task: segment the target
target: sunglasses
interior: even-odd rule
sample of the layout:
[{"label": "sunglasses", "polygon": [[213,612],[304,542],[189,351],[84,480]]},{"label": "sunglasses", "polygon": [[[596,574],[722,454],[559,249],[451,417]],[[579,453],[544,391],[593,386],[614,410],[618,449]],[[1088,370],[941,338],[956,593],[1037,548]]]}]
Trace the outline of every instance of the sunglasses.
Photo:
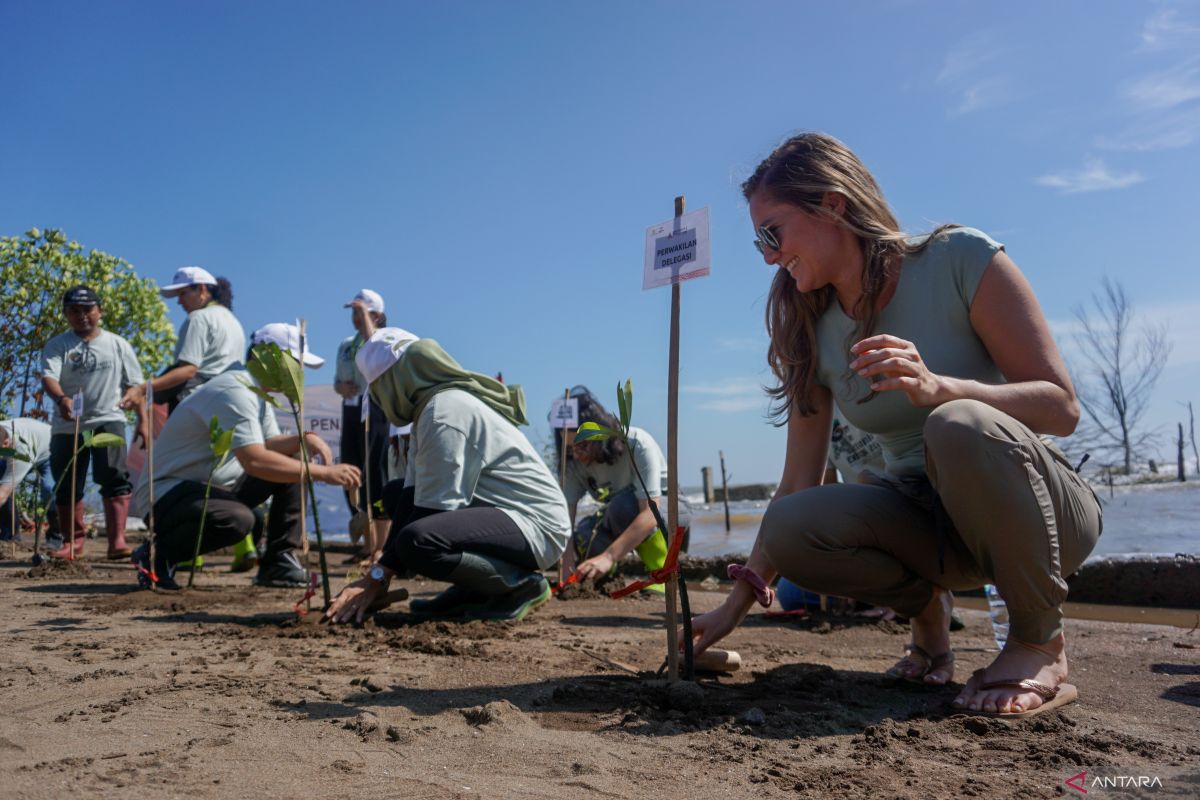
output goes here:
[{"label": "sunglasses", "polygon": [[758,237],[752,242],[760,253],[765,255],[767,250],[780,251],[780,243],[775,232],[779,226],[770,227],[765,225],[758,228]]}]

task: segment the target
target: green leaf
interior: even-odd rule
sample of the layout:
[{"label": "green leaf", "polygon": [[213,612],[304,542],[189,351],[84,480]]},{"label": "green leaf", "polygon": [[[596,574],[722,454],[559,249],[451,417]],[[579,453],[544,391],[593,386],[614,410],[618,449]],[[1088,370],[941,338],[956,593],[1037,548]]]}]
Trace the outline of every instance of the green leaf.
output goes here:
[{"label": "green leaf", "polygon": [[82,447],[91,447],[94,434],[93,430],[87,430],[82,433]]},{"label": "green leaf", "polygon": [[596,441],[603,441],[612,438],[622,438],[619,432],[590,421],[581,424],[577,430],[574,439],[577,442]]},{"label": "green leaf", "polygon": [[258,397],[276,409],[280,409],[281,406],[274,396],[263,390],[253,383],[243,379],[242,384],[251,391]]},{"label": "green leaf", "polygon": [[630,416],[629,411],[621,385],[618,382],[617,389],[617,396],[619,415],[619,421],[623,430],[627,431],[629,426],[629,420]]},{"label": "green leaf", "polygon": [[231,449],[234,433],[234,429],[221,432],[213,446],[214,455],[223,458],[228,455]]},{"label": "green leaf", "polygon": [[94,434],[87,443],[87,446],[93,448],[104,448],[125,446],[126,442],[124,437],[115,434],[101,432],[103,433]]},{"label": "green leaf", "polygon": [[631,379],[627,379],[623,391],[623,397],[624,399],[623,406],[625,410],[625,416],[623,420],[623,429],[627,435],[631,423],[633,404],[633,389]]},{"label": "green leaf", "polygon": [[0,458],[4,458],[9,459],[26,462],[30,462],[30,458],[24,454],[19,452],[13,448],[9,447],[0,447]]},{"label": "green leaf", "polygon": [[215,443],[221,430],[218,416],[214,414],[210,421],[209,430],[210,444]]},{"label": "green leaf", "polygon": [[295,406],[299,406],[303,398],[304,382],[303,369],[298,360],[288,351],[280,351],[280,371],[282,382],[280,390],[289,401]]}]

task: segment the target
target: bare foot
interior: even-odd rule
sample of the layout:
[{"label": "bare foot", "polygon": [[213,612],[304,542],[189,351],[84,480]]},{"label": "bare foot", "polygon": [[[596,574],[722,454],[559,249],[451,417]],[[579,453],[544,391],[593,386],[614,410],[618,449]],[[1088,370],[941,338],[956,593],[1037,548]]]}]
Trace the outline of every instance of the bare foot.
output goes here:
[{"label": "bare foot", "polygon": [[[925,608],[910,620],[913,644],[935,659],[950,653],[949,623],[953,607],[953,597],[949,591],[935,586],[933,595]],[[913,652],[903,658],[885,673],[890,677],[912,680],[921,676],[930,665],[920,654]],[[924,683],[932,685],[944,685],[952,678],[954,669],[953,660],[929,670],[923,677]]]},{"label": "bare foot", "polygon": [[1014,687],[1003,687],[981,691],[977,687],[985,683],[1001,680],[1017,681],[1030,679],[1050,687],[1057,687],[1067,680],[1068,674],[1064,635],[1059,636],[1044,644],[1031,644],[1009,638],[1003,650],[987,668],[974,674],[953,703],[954,707],[1002,713],[1020,713],[1040,706],[1044,701],[1037,693]]}]

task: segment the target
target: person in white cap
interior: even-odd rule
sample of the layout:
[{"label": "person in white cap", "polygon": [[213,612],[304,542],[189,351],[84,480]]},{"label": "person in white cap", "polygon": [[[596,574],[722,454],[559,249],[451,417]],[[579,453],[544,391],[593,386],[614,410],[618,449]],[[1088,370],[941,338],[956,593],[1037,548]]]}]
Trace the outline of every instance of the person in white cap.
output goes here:
[{"label": "person in white cap", "polygon": [[[251,389],[254,380],[244,366],[228,370],[208,381],[185,399],[167,421],[156,442],[154,473],[156,496],[154,507],[157,542],[156,564],[151,565],[148,542],[134,552],[134,563],[139,566],[139,584],[149,587],[151,572],[157,575],[159,589],[178,589],[173,577],[175,563],[193,557],[213,456],[210,445],[210,425],[214,417],[222,430],[233,430],[232,456],[213,472],[200,549],[201,553],[232,545],[253,532],[260,533],[265,523],[255,509],[270,498],[272,508],[266,526],[266,547],[255,583],[261,586],[285,587],[306,585],[307,575],[295,552],[301,548],[301,483],[304,477],[301,461],[294,457],[300,446],[298,435],[281,435],[272,408]],[[318,463],[310,464],[313,479],[355,491],[361,482],[360,471],[352,465],[334,464],[331,451],[315,433],[305,433],[308,447]],[[295,326],[279,323],[256,330],[248,359],[257,358],[263,345],[273,343],[308,367],[319,367],[324,360],[310,353],[300,354],[299,333]],[[135,512],[144,516],[149,510],[148,477],[144,474],[134,492]],[[268,391],[277,387],[259,387]]]},{"label": "person in white cap", "polygon": [[369,484],[353,497],[348,492],[346,498],[351,511],[371,520],[371,525],[363,525],[364,534],[360,556],[353,556],[350,560],[374,560],[386,537],[389,523],[378,507],[367,509],[367,497],[377,500],[381,499],[388,446],[388,421],[378,405],[371,404],[368,437],[361,406],[368,384],[355,364],[355,357],[362,345],[376,330],[387,326],[384,301],[380,294],[370,289],[361,289],[344,307],[352,309],[351,320],[356,333],[342,341],[337,351],[334,389],[343,398],[341,430],[340,460],[362,469],[370,461]]},{"label": "person in white cap", "polygon": [[[173,364],[153,381],[155,402],[166,406],[169,414],[189,394],[210,379],[232,367],[240,366],[246,350],[245,332],[232,311],[233,291],[230,283],[225,277],[215,277],[200,266],[184,266],[176,271],[170,284],[160,288],[162,297],[175,298],[188,315],[179,329]],[[257,552],[250,538],[234,546],[235,557],[231,570],[235,572],[248,571],[257,565]],[[146,389],[143,383],[134,390],[124,403],[125,408],[140,407]],[[179,566],[198,569],[203,563],[186,561]]]},{"label": "person in white cap", "polygon": [[226,278],[217,278],[202,268],[188,265],[177,270],[171,283],[160,289],[162,297],[175,298],[188,315],[179,330],[173,366],[153,380],[156,402],[169,404],[171,409],[205,382],[233,367],[240,366],[246,350],[245,332],[232,311],[233,288]]},{"label": "person in white cap", "polygon": [[558,562],[571,530],[566,503],[556,478],[517,426],[527,423],[523,393],[520,386],[506,385],[489,376],[465,370],[435,342],[392,327],[378,331],[360,348],[355,361],[370,385],[371,399],[383,408],[392,425],[413,424],[412,446],[405,483],[382,556],[365,577],[344,588],[327,612],[334,623],[361,620],[374,600],[383,594],[392,577],[408,570],[452,585],[432,599],[413,599],[408,606],[412,615],[519,620],[550,597],[550,588],[540,571]]}]

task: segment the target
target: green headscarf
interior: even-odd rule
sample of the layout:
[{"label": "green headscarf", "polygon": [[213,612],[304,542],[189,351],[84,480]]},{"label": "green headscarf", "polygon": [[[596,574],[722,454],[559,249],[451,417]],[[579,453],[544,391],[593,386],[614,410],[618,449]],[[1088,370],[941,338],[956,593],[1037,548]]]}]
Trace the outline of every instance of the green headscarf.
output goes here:
[{"label": "green headscarf", "polygon": [[419,339],[406,348],[399,360],[370,385],[370,399],[382,409],[393,425],[404,426],[416,421],[431,398],[439,392],[451,389],[459,389],[473,395],[515,425],[527,425],[524,393],[519,385],[508,386],[493,378],[466,370],[433,339]]}]

